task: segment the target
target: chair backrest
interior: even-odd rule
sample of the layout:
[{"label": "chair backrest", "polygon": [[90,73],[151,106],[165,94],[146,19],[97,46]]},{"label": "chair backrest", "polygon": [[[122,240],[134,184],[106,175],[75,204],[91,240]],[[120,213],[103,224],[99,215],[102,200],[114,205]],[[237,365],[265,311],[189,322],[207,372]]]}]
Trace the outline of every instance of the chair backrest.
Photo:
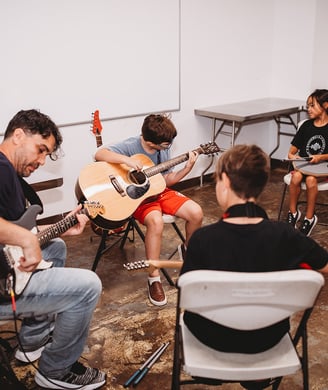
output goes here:
[{"label": "chair backrest", "polygon": [[308,270],[293,270],[274,272],[253,273],[203,270],[196,270],[181,275],[178,280],[178,286],[180,290],[180,308],[196,313],[225,326],[241,330],[257,329],[271,325],[290,316],[294,313],[312,307],[320,290],[324,283],[324,278],[319,272]]},{"label": "chair backrest", "polygon": [[299,130],[299,129],[303,123],[309,120],[309,118],[305,118],[307,119],[304,119],[298,122],[297,125],[297,130]]}]

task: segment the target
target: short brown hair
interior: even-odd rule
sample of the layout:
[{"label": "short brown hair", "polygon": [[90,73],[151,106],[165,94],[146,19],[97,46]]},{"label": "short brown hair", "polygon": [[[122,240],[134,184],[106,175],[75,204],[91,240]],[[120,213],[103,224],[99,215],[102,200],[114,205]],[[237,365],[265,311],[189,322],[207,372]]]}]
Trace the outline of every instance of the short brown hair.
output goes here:
[{"label": "short brown hair", "polygon": [[147,116],[144,120],[142,127],[142,135],[145,141],[148,141],[158,145],[164,142],[172,143],[173,139],[177,136],[177,131],[173,123],[167,114],[152,114]]},{"label": "short brown hair", "polygon": [[217,178],[221,179],[224,171],[230,180],[232,190],[242,199],[248,199],[252,197],[257,198],[263,190],[269,178],[270,168],[270,161],[269,157],[261,148],[256,145],[247,145],[236,145],[222,154],[217,164],[216,173]]}]

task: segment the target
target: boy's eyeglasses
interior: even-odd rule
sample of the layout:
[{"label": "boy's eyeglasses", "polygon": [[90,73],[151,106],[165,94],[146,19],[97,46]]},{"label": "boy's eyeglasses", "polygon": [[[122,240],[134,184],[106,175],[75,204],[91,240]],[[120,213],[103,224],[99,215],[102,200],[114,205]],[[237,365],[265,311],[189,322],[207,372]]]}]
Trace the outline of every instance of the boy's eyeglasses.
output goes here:
[{"label": "boy's eyeglasses", "polygon": [[163,142],[159,144],[156,144],[156,146],[160,147],[162,149],[168,149],[172,146],[172,142]]}]

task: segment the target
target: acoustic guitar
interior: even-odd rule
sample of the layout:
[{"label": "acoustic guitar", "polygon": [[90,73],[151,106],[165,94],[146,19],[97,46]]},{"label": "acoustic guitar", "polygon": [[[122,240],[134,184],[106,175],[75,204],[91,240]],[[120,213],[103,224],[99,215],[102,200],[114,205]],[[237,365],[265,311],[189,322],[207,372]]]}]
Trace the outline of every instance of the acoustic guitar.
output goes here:
[{"label": "acoustic guitar", "polygon": [[[10,300],[10,286],[18,297],[21,294],[27,285],[33,273],[18,270],[19,263],[19,259],[23,256],[23,252],[21,248],[17,246],[7,245],[4,246],[0,245],[0,277],[1,289],[0,300]],[[45,246],[50,240],[61,235],[73,226],[78,223],[76,214],[69,215],[55,224],[49,226],[43,230],[37,232],[36,223],[37,216],[42,210],[39,205],[31,205],[19,220],[12,222],[36,233],[41,248]],[[97,202],[85,202],[82,209],[77,213],[86,215],[90,218],[95,218],[97,214],[102,213],[105,209]],[[42,270],[52,267],[52,262],[43,260],[37,265],[37,270]]]},{"label": "acoustic guitar", "polygon": [[138,260],[140,261],[131,262],[124,264],[123,265],[124,268],[129,271],[137,271],[141,270],[145,271],[149,273],[152,272],[156,269],[161,268],[174,268],[181,269],[183,264],[183,261],[167,260]]},{"label": "acoustic guitar", "polygon": [[295,170],[299,170],[302,174],[309,175],[318,177],[327,176],[328,178],[328,161],[324,161],[316,164],[312,163],[312,164],[305,160],[305,161],[301,159],[294,159],[296,160],[292,160],[293,166]]},{"label": "acoustic guitar", "polygon": [[[124,164],[115,164],[104,162],[97,162],[87,165],[80,173],[78,181],[78,186],[77,197],[80,192],[82,199],[97,201],[104,205],[105,210],[103,214],[96,217],[94,221],[97,225],[105,229],[112,229],[123,225],[143,201],[150,197],[160,194],[166,187],[166,182],[161,172],[165,171],[189,159],[189,153],[185,153],[168,161],[155,165],[150,158],[142,154],[133,155],[142,162],[144,168],[140,171],[134,170]],[[204,154],[208,155],[218,153],[221,149],[213,142],[202,145],[194,151],[200,154]]]}]

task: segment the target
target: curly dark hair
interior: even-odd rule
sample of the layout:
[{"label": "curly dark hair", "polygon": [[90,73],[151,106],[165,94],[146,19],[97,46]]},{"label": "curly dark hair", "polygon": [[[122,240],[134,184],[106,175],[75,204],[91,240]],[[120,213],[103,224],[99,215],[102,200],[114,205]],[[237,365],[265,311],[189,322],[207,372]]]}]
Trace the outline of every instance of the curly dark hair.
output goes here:
[{"label": "curly dark hair", "polygon": [[4,135],[4,139],[9,138],[18,127],[24,130],[24,132],[32,134],[39,134],[45,139],[49,138],[52,134],[55,139],[55,146],[50,158],[54,160],[58,158],[58,154],[55,152],[59,150],[63,140],[60,132],[58,128],[54,122],[46,115],[35,109],[28,110],[22,110],[17,113],[10,121],[8,125]]}]

